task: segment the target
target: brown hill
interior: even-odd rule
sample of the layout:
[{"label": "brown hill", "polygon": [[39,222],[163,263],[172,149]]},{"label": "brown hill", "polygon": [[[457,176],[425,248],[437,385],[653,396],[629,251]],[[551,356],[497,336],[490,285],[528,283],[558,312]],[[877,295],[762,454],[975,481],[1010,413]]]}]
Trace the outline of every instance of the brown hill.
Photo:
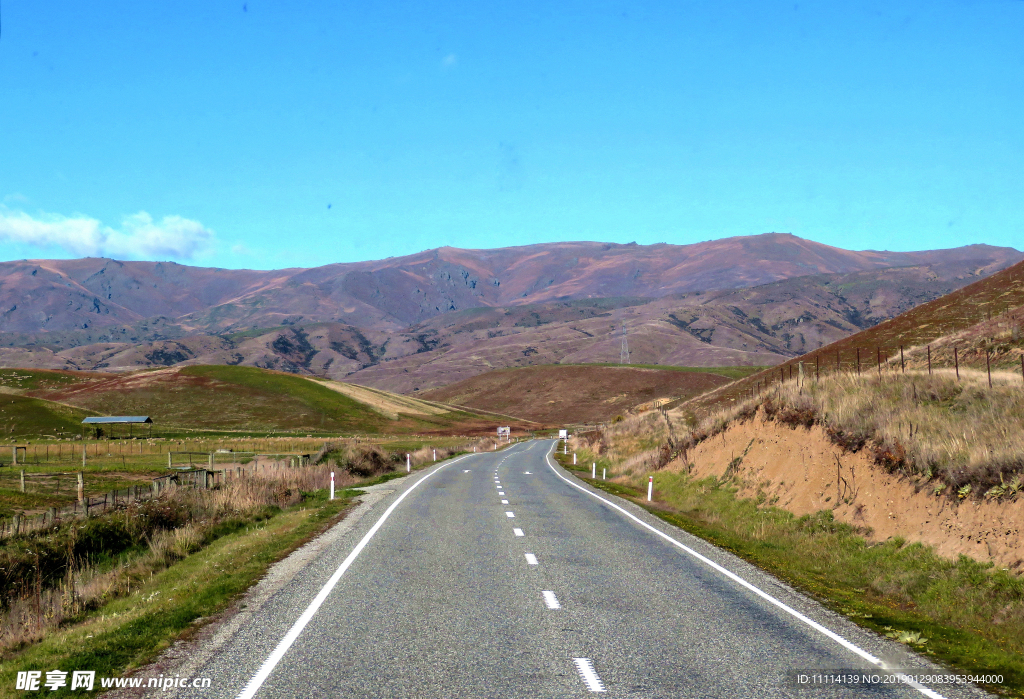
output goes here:
[{"label": "brown hill", "polygon": [[[58,345],[0,349],[0,362],[9,366],[117,370],[184,364],[223,364],[253,366],[337,378],[403,393],[434,388],[498,368],[555,363],[618,363],[623,323],[627,329],[632,363],[688,366],[773,365],[861,330],[977,279],[974,267],[960,262],[842,274],[805,276],[751,288],[676,295],[655,300],[631,298],[587,299],[451,312],[399,332],[374,331],[336,323],[309,324],[215,336],[177,336],[152,342],[140,341],[135,330],[120,326],[101,331],[105,341],[63,349]],[[166,331],[166,323],[151,326]]]},{"label": "brown hill", "polygon": [[[936,345],[931,355],[933,367],[953,367],[957,356],[964,366],[986,371],[986,360],[990,366],[1023,371],[1024,342],[1021,338],[1021,327],[1024,323],[1024,263],[1019,263],[939,298],[922,304],[889,320],[787,361],[777,367],[757,373],[700,397],[679,404],[678,409],[699,416],[706,415],[780,379],[798,372],[802,362],[806,372],[861,371],[894,370],[902,347],[904,360],[926,368],[931,343]],[[960,346],[956,356],[953,352],[953,346]]]},{"label": "brown hill", "polygon": [[[15,261],[0,264],[0,331],[18,333],[82,331],[121,325],[138,327],[139,341],[168,339],[170,333],[220,333],[314,322],[338,322],[372,330],[397,330],[449,312],[471,308],[523,305],[566,299],[626,296],[656,298],[701,290],[746,287],[803,275],[857,272],[896,266],[960,264],[977,273],[990,273],[1022,258],[1017,250],[978,245],[946,250],[902,253],[842,250],[785,234],[765,234],[680,246],[662,244],[649,246],[572,242],[482,250],[443,248],[386,260],[328,265],[311,269],[261,271],[200,268],[160,262],[123,262],[103,259]],[[142,322],[154,318],[155,329]]]},{"label": "brown hill", "polygon": [[662,399],[696,395],[728,383],[732,380],[719,374],[680,370],[598,366],[534,366],[518,369],[497,370],[418,395],[429,400],[470,408],[497,412],[550,425],[577,424],[610,420],[640,404]]}]

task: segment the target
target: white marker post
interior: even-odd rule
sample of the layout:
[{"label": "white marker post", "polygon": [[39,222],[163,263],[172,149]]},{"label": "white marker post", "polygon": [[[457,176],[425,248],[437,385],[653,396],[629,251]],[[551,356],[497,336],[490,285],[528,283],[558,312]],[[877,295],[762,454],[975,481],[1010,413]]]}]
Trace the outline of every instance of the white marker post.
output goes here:
[{"label": "white marker post", "polygon": [[602,480],[606,480],[606,468],[603,468],[603,471]]},{"label": "white marker post", "polygon": [[335,473],[331,471],[330,476],[330,500],[334,501],[335,497]]},{"label": "white marker post", "polygon": [[407,472],[411,472],[411,459],[410,454],[407,453]]},{"label": "white marker post", "polygon": [[592,464],[592,478],[596,478],[596,462]]},{"label": "white marker post", "polygon": [[576,465],[577,463],[577,456],[575,452],[574,451],[573,460],[573,465]]},{"label": "white marker post", "polygon": [[653,476],[649,476],[649,482],[647,498],[648,502],[652,500],[653,484]]},{"label": "white marker post", "polygon": [[436,462],[436,449],[433,449],[433,461]]}]

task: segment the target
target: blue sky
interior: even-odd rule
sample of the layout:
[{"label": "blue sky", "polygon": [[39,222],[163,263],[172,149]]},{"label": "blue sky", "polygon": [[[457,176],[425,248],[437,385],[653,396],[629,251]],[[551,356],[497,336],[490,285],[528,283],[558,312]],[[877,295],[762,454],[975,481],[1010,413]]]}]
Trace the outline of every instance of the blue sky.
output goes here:
[{"label": "blue sky", "polygon": [[381,258],[439,246],[486,247],[565,240],[684,243],[779,230],[848,249],[926,249],[978,242],[1024,248],[1024,1],[838,3],[710,2],[332,2],[59,2],[3,0],[0,18],[0,259],[101,254],[127,259],[171,259],[210,266],[268,268]]}]

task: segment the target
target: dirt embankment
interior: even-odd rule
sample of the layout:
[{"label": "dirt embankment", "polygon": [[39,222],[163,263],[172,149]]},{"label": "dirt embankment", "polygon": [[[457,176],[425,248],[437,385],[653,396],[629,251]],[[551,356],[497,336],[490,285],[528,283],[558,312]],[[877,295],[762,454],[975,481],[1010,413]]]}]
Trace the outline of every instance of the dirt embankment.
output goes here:
[{"label": "dirt embankment", "polygon": [[[978,560],[991,560],[1001,567],[1018,570],[1024,565],[1024,497],[1000,502],[970,498],[959,502],[945,493],[935,495],[935,483],[888,473],[873,463],[867,454],[846,452],[832,443],[821,427],[795,428],[762,419],[760,412],[753,420],[732,425],[724,432],[689,451],[687,461],[695,465],[691,473],[697,478],[733,474],[741,481],[740,497],[755,497],[761,489],[773,504],[799,515],[832,508],[836,520],[871,529],[870,540],[881,541],[895,536],[933,546],[939,554],[953,559],[962,553]],[[676,470],[685,466],[678,460],[667,467]]]}]

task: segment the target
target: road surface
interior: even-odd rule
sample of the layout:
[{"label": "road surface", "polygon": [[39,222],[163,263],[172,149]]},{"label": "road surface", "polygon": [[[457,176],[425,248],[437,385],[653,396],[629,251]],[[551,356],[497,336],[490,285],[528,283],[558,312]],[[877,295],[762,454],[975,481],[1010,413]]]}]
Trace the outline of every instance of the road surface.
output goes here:
[{"label": "road surface", "polygon": [[466,455],[385,485],[388,492],[330,545],[264,601],[229,636],[198,650],[184,671],[193,677],[211,677],[211,689],[177,691],[179,697],[553,698],[594,696],[659,698],[818,697],[984,697],[973,688],[895,685],[800,685],[793,673],[814,669],[858,669],[885,676],[883,667],[931,669],[899,645],[864,631],[734,557],[656,519],[638,507],[590,488],[556,466],[549,456],[553,441],[525,442],[498,452]]}]

